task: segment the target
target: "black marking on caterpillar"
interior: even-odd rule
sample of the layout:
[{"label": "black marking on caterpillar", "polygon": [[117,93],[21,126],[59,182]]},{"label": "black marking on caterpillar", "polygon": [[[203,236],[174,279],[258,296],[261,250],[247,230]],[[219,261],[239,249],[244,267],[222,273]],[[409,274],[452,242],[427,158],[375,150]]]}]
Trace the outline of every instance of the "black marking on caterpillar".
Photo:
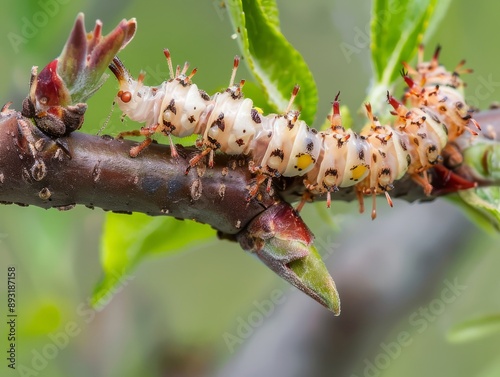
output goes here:
[{"label": "black marking on caterpillar", "polygon": [[[395,181],[408,174],[423,186],[425,192],[429,195],[433,188],[424,173],[441,159],[440,154],[445,146],[466,131],[476,134],[468,125],[479,127],[471,115],[462,95],[463,83],[458,74],[469,71],[462,69],[464,62],[460,63],[454,72],[449,72],[438,63],[439,46],[430,62],[423,62],[423,47],[419,51],[419,60],[415,69],[404,62],[403,77],[409,88],[402,103],[388,93],[387,98],[395,118],[393,125],[382,125],[377,117],[372,114],[371,105],[365,104],[369,123],[359,135],[343,127],[339,108],[338,93],[333,103],[329,129],[324,131],[311,130],[299,117],[300,113],[291,107],[299,89],[297,85],[293,90],[289,104],[283,114],[261,115],[261,111],[253,106],[252,100],[243,98],[243,80],[234,84],[239,58],[234,59],[231,79],[227,89],[210,97],[191,82],[196,70],[187,75],[188,63],[174,72],[169,51],[165,50],[171,78],[155,87],[143,86],[144,73],[134,80],[117,57],[109,67],[117,78],[120,86],[116,101],[124,114],[133,120],[145,123],[140,131],[125,132],[119,136],[143,134],[147,139],[130,152],[134,158],[151,142],[151,136],[158,132],[181,137],[197,134],[201,136],[196,144],[204,150],[190,160],[191,168],[208,154],[209,166],[213,166],[213,154],[217,150],[230,155],[251,155],[250,170],[257,174],[256,185],[250,189],[250,196],[255,195],[260,184],[267,180],[269,190],[272,177],[284,176],[288,177],[303,176],[307,191],[305,198],[326,193],[328,208],[331,201],[330,193],[355,184],[362,210],[363,196],[384,193],[391,207],[393,203],[388,193]],[[178,155],[170,139],[172,156]],[[376,216],[374,200],[372,218]]]}]

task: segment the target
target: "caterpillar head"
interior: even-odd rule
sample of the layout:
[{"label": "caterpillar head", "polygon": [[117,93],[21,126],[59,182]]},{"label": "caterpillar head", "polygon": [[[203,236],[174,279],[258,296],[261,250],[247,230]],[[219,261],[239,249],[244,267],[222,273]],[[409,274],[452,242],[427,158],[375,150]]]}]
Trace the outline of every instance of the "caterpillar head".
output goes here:
[{"label": "caterpillar head", "polygon": [[119,90],[116,97],[116,101],[120,108],[125,114],[136,109],[140,102],[141,97],[140,90],[143,87],[144,73],[140,74],[137,80],[134,80],[121,61],[116,57],[115,57],[109,67],[119,82]]}]

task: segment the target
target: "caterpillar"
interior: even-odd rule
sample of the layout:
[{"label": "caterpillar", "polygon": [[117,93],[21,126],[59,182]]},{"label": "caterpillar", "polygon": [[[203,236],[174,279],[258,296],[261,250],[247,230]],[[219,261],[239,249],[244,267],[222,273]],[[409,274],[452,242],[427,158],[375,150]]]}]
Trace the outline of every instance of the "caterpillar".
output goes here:
[{"label": "caterpillar", "polygon": [[[316,137],[317,131],[308,127],[304,121],[298,119],[299,112],[291,109],[293,102],[299,91],[298,85],[294,88],[289,104],[284,114],[262,116],[254,106],[252,100],[243,98],[242,89],[244,81],[234,85],[234,81],[240,58],[235,57],[229,86],[226,90],[210,97],[191,82],[196,70],[186,75],[188,67],[187,62],[181,71],[179,66],[174,73],[169,50],[164,50],[170,73],[170,79],[155,87],[143,86],[144,74],[140,74],[138,80],[133,79],[117,57],[109,67],[119,81],[120,89],[115,100],[123,113],[131,119],[140,122],[145,122],[145,126],[140,130],[120,133],[119,137],[129,135],[146,136],[145,141],[130,151],[130,156],[135,157],[152,141],[151,136],[156,133],[160,133],[182,137],[193,134],[203,135],[198,145],[205,149],[190,161],[190,166],[194,166],[203,157],[209,154],[209,166],[213,166],[213,154],[216,149],[232,155],[252,153],[253,159],[252,169],[262,177],[285,176],[290,177],[302,175],[312,168],[320,151],[320,140]],[[171,152],[176,156],[175,147],[170,137]]]},{"label": "caterpillar", "polygon": [[453,72],[448,72],[438,61],[439,45],[430,62],[423,62],[423,45],[420,50],[416,69],[403,62],[405,70],[402,74],[408,88],[401,102],[387,92],[387,101],[393,109],[394,121],[392,125],[383,125],[372,112],[370,104],[365,105],[369,124],[358,134],[342,125],[338,93],[333,103],[329,129],[318,132],[299,119],[300,112],[291,108],[300,88],[295,86],[285,113],[264,116],[242,92],[244,80],[234,84],[240,58],[235,57],[228,88],[210,97],[192,82],[196,69],[187,74],[189,65],[178,66],[174,72],[169,50],[163,50],[169,67],[170,78],[158,86],[151,87],[144,85],[145,74],[141,72],[136,81],[117,57],[109,67],[118,80],[119,88],[115,101],[125,116],[146,124],[139,130],[122,132],[119,137],[130,135],[145,136],[145,140],[130,150],[130,156],[135,157],[150,144],[155,133],[162,133],[170,138],[171,152],[174,157],[178,156],[171,136],[183,137],[194,134],[200,135],[197,145],[203,150],[190,160],[190,168],[208,155],[208,165],[213,166],[214,152],[218,150],[226,154],[251,156],[250,170],[257,175],[256,184],[250,188],[250,197],[256,194],[259,186],[266,180],[268,190],[274,177],[303,177],[306,190],[298,211],[310,197],[327,194],[327,207],[331,205],[331,193],[342,187],[356,186],[361,213],[364,209],[363,198],[367,194],[373,197],[372,218],[376,217],[375,196],[384,193],[390,206],[393,205],[389,193],[395,181],[408,173],[429,195],[433,189],[425,172],[440,161],[443,149],[466,130],[476,134],[468,124],[479,128],[464,100],[462,91],[464,84],[458,75],[469,70],[460,71],[465,62],[461,62]]}]

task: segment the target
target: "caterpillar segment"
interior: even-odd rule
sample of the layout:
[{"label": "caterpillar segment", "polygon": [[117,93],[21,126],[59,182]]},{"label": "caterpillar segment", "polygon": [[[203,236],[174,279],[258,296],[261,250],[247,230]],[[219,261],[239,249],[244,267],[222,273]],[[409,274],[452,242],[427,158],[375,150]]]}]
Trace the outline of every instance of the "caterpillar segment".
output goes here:
[{"label": "caterpillar segment", "polygon": [[408,167],[407,172],[412,178],[416,182],[422,186],[426,195],[430,195],[432,191],[432,186],[428,179],[426,171],[442,160],[441,152],[448,142],[448,131],[446,125],[427,111],[416,107],[409,109],[395,98],[388,94],[388,102],[393,108],[397,119],[395,123],[394,128],[406,134],[409,140],[408,149],[410,153],[410,163]]},{"label": "caterpillar segment", "polygon": [[393,183],[407,173],[411,160],[410,152],[408,147],[409,143],[409,139],[408,135],[389,126],[382,126],[378,118],[373,115],[371,105],[365,104],[366,111],[370,127],[365,129],[361,134],[368,145],[369,167],[369,173],[364,180],[356,185],[358,200],[360,204],[360,212],[364,211],[363,197],[366,195],[372,195],[372,210],[371,215],[372,219],[376,219],[376,195],[384,193],[388,203],[392,208],[393,204],[389,192],[393,187]]},{"label": "caterpillar segment", "polygon": [[293,89],[289,103],[283,115],[272,114],[265,117],[260,117],[260,125],[252,142],[252,162],[251,171],[258,174],[256,182],[250,189],[249,196],[255,195],[260,184],[267,180],[267,190],[269,190],[272,178],[282,176],[289,177],[300,176],[305,174],[315,167],[320,151],[321,143],[317,136],[318,132],[310,127],[303,121],[298,119],[300,113],[292,108],[293,103],[299,91],[297,84]]},{"label": "caterpillar segment", "polygon": [[417,83],[420,87],[437,85],[442,86],[448,86],[463,91],[465,84],[460,77],[461,74],[473,73],[472,69],[464,68],[466,61],[462,59],[452,72],[448,71],[444,66],[439,63],[439,55],[441,50],[441,46],[437,46],[433,55],[433,56],[429,62],[424,62],[424,45],[420,44],[418,51],[418,60],[415,68],[403,61],[403,66],[408,73]]},{"label": "caterpillar segment", "polygon": [[405,95],[405,97],[410,106],[424,108],[426,113],[437,121],[442,123],[445,128],[448,135],[448,141],[453,141],[467,131],[473,136],[477,136],[478,133],[472,129],[471,125],[476,129],[480,130],[480,126],[472,117],[472,110],[468,107],[464,101],[463,94],[457,89],[451,86],[441,86],[437,85],[420,87],[410,76],[406,75],[403,77],[409,89]]},{"label": "caterpillar segment", "polygon": [[196,166],[207,154],[209,158],[208,164],[210,168],[214,166],[213,160],[214,152],[219,149],[230,155],[248,154],[251,141],[255,133],[255,129],[254,120],[251,114],[253,107],[253,100],[243,98],[242,88],[245,82],[243,79],[237,84],[235,84],[235,79],[240,60],[237,55],[234,59],[232,72],[228,88],[224,92],[216,93],[210,100],[209,111],[206,122],[192,133],[198,134],[202,135],[197,142],[197,146],[204,150],[191,159],[187,172],[192,167]]},{"label": "caterpillar segment", "polygon": [[111,70],[117,78],[120,87],[115,100],[123,113],[132,120],[146,124],[140,130],[126,131],[119,134],[118,139],[127,136],[144,136],[145,140],[130,150],[131,157],[135,157],[152,142],[152,136],[159,132],[169,136],[172,156],[178,156],[171,135],[182,137],[196,132],[196,127],[204,123],[202,118],[206,113],[209,106],[209,98],[205,92],[199,90],[191,81],[196,72],[195,68],[189,75],[185,75],[189,66],[185,64],[182,71],[179,66],[174,74],[169,51],[164,51],[169,67],[170,79],[157,86],[147,86],[143,84],[145,75],[142,71],[138,79],[134,80],[119,59],[115,57],[110,65]]},{"label": "caterpillar segment", "polygon": [[342,121],[340,113],[339,97],[339,93],[332,104],[332,113],[330,117],[330,128],[325,131],[319,132],[317,137],[321,142],[321,146],[320,151],[316,165],[307,175],[304,181],[307,191],[297,209],[300,210],[306,201],[310,199],[311,195],[319,195],[327,193],[327,207],[331,207],[331,193],[339,190],[339,187],[348,187],[354,185],[359,182],[367,176],[369,171],[369,165],[367,161],[368,151],[368,145],[364,139],[351,130],[346,130],[342,125]]},{"label": "caterpillar segment", "polygon": [[453,141],[467,130],[474,137],[477,133],[473,128],[480,130],[480,126],[472,117],[472,110],[467,105],[464,100],[464,91],[465,84],[460,77],[461,74],[471,73],[472,69],[464,68],[465,60],[460,61],[456,67],[452,72],[448,71],[445,67],[439,64],[439,54],[441,49],[438,45],[430,62],[423,62],[424,49],[424,45],[419,45],[418,62],[415,69],[406,63],[403,63],[407,72],[403,72],[403,77],[409,88],[405,94],[405,98],[412,107],[424,107],[429,114],[440,121],[446,126],[448,134],[448,141]]}]

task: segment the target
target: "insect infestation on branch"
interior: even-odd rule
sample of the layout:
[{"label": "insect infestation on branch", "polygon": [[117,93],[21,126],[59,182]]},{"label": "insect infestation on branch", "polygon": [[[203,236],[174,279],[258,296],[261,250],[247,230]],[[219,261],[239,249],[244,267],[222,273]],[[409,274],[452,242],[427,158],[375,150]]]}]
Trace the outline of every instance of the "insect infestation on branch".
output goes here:
[{"label": "insect infestation on branch", "polygon": [[[304,183],[307,189],[299,208],[312,196],[326,194],[329,208],[332,194],[340,188],[356,185],[361,211],[363,211],[363,195],[385,194],[390,205],[392,201],[389,195],[395,181],[408,173],[429,195],[433,189],[425,172],[440,161],[443,148],[466,130],[476,134],[468,125],[479,127],[470,114],[470,110],[464,100],[462,90],[464,85],[458,74],[469,70],[460,70],[464,62],[460,63],[454,72],[448,71],[438,63],[439,46],[430,62],[423,62],[423,47],[420,47],[417,68],[404,64],[408,72],[403,77],[409,88],[405,95],[406,106],[388,93],[387,100],[393,108],[394,122],[390,125],[382,125],[372,113],[370,104],[366,104],[369,125],[359,134],[342,127],[338,96],[333,103],[329,129],[319,132],[299,119],[300,112],[291,108],[299,89],[297,85],[294,89],[288,106],[283,114],[262,115],[250,99],[243,97],[242,88],[244,81],[234,84],[239,58],[234,59],[232,74],[228,88],[210,97],[192,82],[196,69],[187,75],[188,63],[174,72],[169,50],[165,50],[171,78],[155,87],[144,85],[144,72],[135,80],[117,57],[110,66],[119,83],[120,89],[115,100],[123,113],[131,119],[146,124],[139,130],[122,132],[119,137],[145,135],[145,140],[129,152],[134,158],[151,143],[153,134],[159,133],[181,137],[195,134],[200,135],[197,145],[202,148],[201,152],[190,160],[190,166],[194,166],[208,154],[208,165],[213,167],[213,153],[218,151],[231,155],[251,155],[250,169],[256,174],[256,185],[250,188],[250,196],[254,195],[258,186],[267,180],[269,188],[273,177],[289,177],[304,176]],[[174,142],[170,139],[172,154],[176,156]],[[373,200],[372,218],[376,217],[375,200]]]}]

